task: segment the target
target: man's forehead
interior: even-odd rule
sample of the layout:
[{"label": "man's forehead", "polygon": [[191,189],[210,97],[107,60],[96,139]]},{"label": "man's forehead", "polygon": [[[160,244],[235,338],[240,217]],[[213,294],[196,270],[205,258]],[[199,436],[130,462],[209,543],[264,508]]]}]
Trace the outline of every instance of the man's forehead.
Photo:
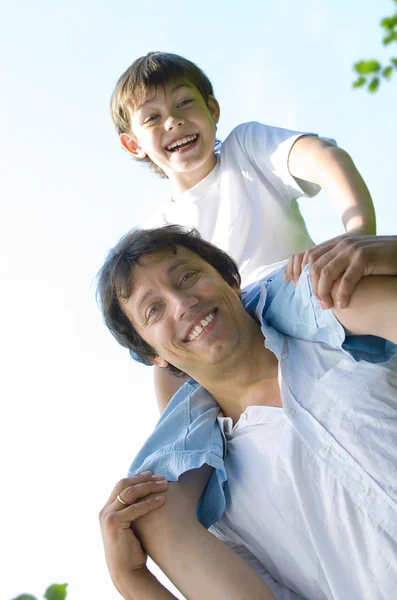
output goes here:
[{"label": "man's forehead", "polygon": [[171,248],[166,248],[142,255],[139,259],[137,263],[138,266],[144,269],[150,269],[157,266],[159,269],[164,271],[164,274],[167,274],[175,268],[181,265],[190,263],[191,262],[205,262],[198,254],[182,246],[176,246],[175,250]]}]

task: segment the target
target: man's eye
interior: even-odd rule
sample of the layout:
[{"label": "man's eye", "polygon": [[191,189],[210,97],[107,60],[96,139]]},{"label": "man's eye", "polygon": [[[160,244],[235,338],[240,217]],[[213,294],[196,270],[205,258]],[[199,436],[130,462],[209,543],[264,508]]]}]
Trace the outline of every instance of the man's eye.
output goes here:
[{"label": "man's eye", "polygon": [[148,320],[153,317],[158,313],[160,308],[159,305],[154,305],[148,310],[147,314],[147,318]]},{"label": "man's eye", "polygon": [[195,272],[191,271],[192,272],[188,272],[183,275],[180,280],[180,284],[183,284],[188,282],[195,274]]}]

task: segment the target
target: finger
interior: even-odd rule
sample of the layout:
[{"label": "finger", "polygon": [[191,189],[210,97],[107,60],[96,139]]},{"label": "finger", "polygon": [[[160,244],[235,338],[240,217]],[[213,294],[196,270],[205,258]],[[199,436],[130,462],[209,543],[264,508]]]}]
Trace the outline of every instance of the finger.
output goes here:
[{"label": "finger", "polygon": [[293,267],[294,259],[294,255],[292,255],[289,259],[289,260],[284,270],[284,282],[285,282],[294,278],[292,276],[293,272]]},{"label": "finger", "polygon": [[317,285],[317,297],[325,309],[330,309],[333,305],[333,299],[331,293],[331,291],[335,283],[344,272],[349,263],[345,255],[338,255],[327,263],[321,270]]},{"label": "finger", "polygon": [[309,249],[304,254],[301,266],[301,272],[308,263],[309,265],[309,260],[311,253],[312,255],[312,251],[313,250]]},{"label": "finger", "polygon": [[120,511],[124,509],[127,506],[131,505],[152,494],[164,493],[168,487],[168,482],[164,480],[157,481],[153,481],[132,485],[125,488],[119,493],[113,503],[112,509]]},{"label": "finger", "polygon": [[310,275],[311,283],[314,295],[320,300],[323,300],[329,296],[333,283],[344,271],[347,265],[345,256],[338,254],[338,250],[334,247],[320,257],[314,260],[313,254],[309,259],[310,269]]},{"label": "finger", "polygon": [[297,282],[300,276],[301,272],[301,266],[303,257],[303,253],[298,254],[294,255],[293,268],[293,278],[294,282]]},{"label": "finger", "polygon": [[108,499],[107,504],[112,503],[120,492],[124,489],[130,485],[134,485],[141,482],[150,481],[154,478],[157,479],[163,479],[163,477],[159,475],[153,475],[151,471],[147,471],[140,473],[138,473],[130,477],[124,478],[119,481],[114,488]]},{"label": "finger", "polygon": [[347,307],[349,303],[351,295],[355,288],[357,284],[361,279],[363,275],[362,269],[357,265],[351,265],[346,271],[341,280],[336,294],[336,301],[338,308],[342,309]]},{"label": "finger", "polygon": [[124,508],[122,511],[119,511],[120,520],[125,522],[130,523],[141,517],[146,514],[158,508],[164,504],[165,500],[165,496],[161,494],[142,500]]}]

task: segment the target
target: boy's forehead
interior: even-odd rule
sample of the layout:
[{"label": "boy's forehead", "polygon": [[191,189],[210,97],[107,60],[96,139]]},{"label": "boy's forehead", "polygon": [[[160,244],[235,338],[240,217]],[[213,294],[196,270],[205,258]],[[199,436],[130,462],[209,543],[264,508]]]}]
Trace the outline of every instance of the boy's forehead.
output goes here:
[{"label": "boy's forehead", "polygon": [[193,90],[197,90],[195,85],[186,80],[174,80],[166,82],[151,85],[148,87],[143,87],[137,91],[135,100],[133,104],[133,109],[135,113],[142,109],[145,105],[162,99],[167,93],[172,94],[184,88]]}]

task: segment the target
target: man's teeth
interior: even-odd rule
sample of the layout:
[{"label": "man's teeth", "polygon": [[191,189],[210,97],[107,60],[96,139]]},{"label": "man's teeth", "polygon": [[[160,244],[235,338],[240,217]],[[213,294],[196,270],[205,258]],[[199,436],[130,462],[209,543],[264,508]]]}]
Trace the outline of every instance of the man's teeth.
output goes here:
[{"label": "man's teeth", "polygon": [[165,148],[169,151],[174,150],[187,144],[193,142],[197,140],[197,135],[195,134],[196,135],[187,136],[183,137],[169,145]]},{"label": "man's teeth", "polygon": [[197,324],[190,333],[187,340],[191,341],[195,340],[202,332],[209,323],[211,323],[215,315],[212,311],[200,321],[200,324]]}]

